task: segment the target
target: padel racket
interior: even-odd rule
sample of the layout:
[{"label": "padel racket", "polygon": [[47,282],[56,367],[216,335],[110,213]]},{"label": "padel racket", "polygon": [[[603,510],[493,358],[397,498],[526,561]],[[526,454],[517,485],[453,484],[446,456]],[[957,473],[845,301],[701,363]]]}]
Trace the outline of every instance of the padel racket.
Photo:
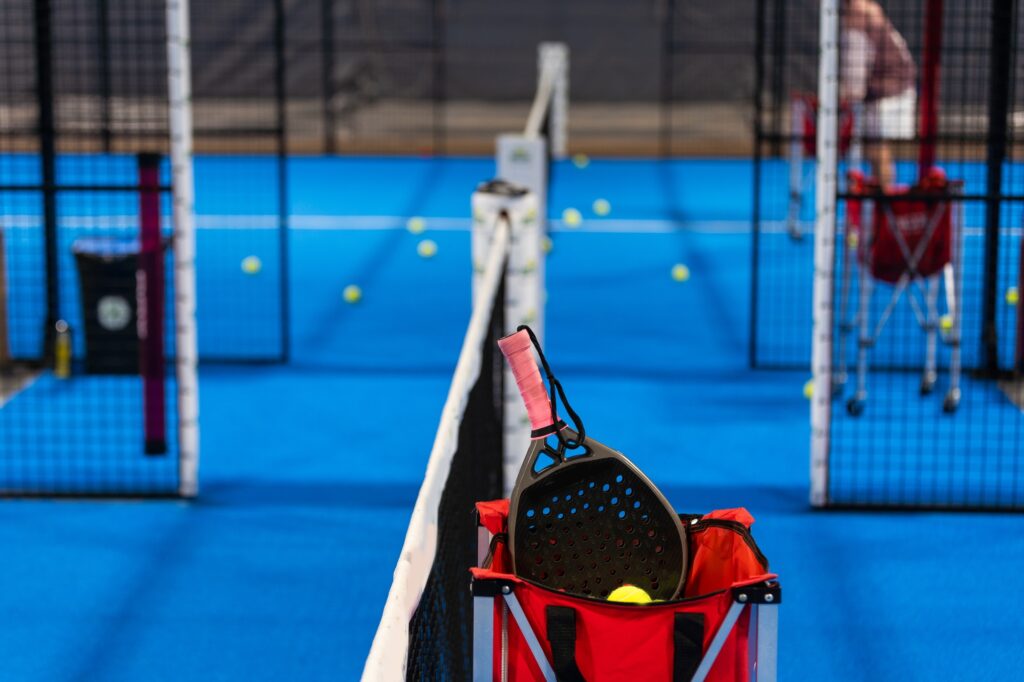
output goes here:
[{"label": "padel racket", "polygon": [[[499,346],[509,363],[527,409],[532,428],[532,442],[520,470],[511,497],[509,520],[510,546],[515,574],[550,588],[602,599],[623,583],[640,587],[654,599],[672,599],[682,592],[689,564],[684,527],[669,503],[648,478],[622,454],[586,436],[582,422],[569,405],[560,383],[555,379],[531,329],[522,325],[516,333],[499,340]],[[555,406],[559,398],[576,429],[570,428],[557,417]],[[532,352],[535,345],[551,387],[548,395]]]}]

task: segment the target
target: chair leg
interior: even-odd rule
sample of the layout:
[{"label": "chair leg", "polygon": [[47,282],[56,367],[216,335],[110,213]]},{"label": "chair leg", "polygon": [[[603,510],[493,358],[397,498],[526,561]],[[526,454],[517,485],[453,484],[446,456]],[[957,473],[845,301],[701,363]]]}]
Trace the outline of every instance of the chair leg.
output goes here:
[{"label": "chair leg", "polygon": [[939,277],[929,277],[927,281],[925,313],[926,354],[920,387],[920,395],[928,395],[933,391],[937,378],[937,339],[939,320],[937,305],[939,286]]},{"label": "chair leg", "polygon": [[857,317],[857,325],[859,329],[857,360],[857,386],[855,394],[847,403],[847,411],[852,416],[858,416],[862,414],[866,403],[867,390],[868,353],[873,341],[873,333],[870,322],[870,304],[873,288],[873,283],[869,272],[870,268],[866,263],[860,270],[858,277],[859,283],[859,311]]},{"label": "chair leg", "polygon": [[787,220],[787,229],[790,237],[795,240],[801,240],[803,236],[800,224],[800,216],[803,200],[803,151],[804,147],[803,130],[803,121],[806,112],[803,101],[797,98],[791,101],[791,138],[789,148],[789,200]]},{"label": "chair leg", "polygon": [[840,246],[843,251],[841,280],[840,285],[839,338],[837,368],[833,378],[833,394],[838,395],[842,393],[848,380],[847,363],[847,342],[849,334],[855,328],[853,320],[849,319],[849,303],[851,282],[856,251],[856,244],[851,242],[850,236],[854,227],[848,217],[844,237]]},{"label": "chair leg", "polygon": [[951,347],[950,376],[950,386],[943,403],[943,411],[951,414],[957,410],[961,399],[960,377],[961,371],[961,328],[962,320],[961,311],[963,270],[962,269],[962,238],[961,228],[962,208],[954,204],[952,220],[952,277],[947,279],[947,287],[952,278],[952,302],[950,311],[952,328],[949,342]]}]

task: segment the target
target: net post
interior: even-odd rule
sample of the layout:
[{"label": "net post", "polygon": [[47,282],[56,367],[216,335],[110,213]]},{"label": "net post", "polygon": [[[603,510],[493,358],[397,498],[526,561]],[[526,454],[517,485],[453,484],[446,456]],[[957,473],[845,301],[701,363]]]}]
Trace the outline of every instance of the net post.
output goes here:
[{"label": "net post", "polygon": [[556,159],[567,158],[568,150],[569,65],[569,48],[565,43],[545,42],[538,45],[538,78],[541,83],[547,77],[551,78],[553,83],[550,104],[550,120],[548,136],[548,143],[551,156]]},{"label": "net post", "polygon": [[[507,216],[511,242],[505,280],[505,333],[510,333],[520,325],[528,324],[540,335],[543,319],[543,288],[541,237],[537,196],[527,188],[501,179],[482,185],[472,197],[473,220],[472,237],[473,277],[473,293],[475,302],[480,286],[484,260],[503,216]],[[515,479],[530,440],[530,424],[510,369],[506,366],[504,372],[503,405],[504,493],[508,494]]]},{"label": "net post", "polygon": [[43,361],[52,366],[56,341],[56,324],[60,317],[60,289],[58,247],[57,179],[56,168],[56,134],[53,71],[53,42],[52,9],[50,0],[35,0],[33,4],[34,20],[34,44],[35,48],[37,121],[39,142],[40,173],[42,184],[43,223],[43,257],[45,277],[45,315],[43,335]]},{"label": "net post", "polygon": [[144,447],[145,455],[163,455],[167,452],[165,398],[164,305],[164,251],[162,242],[159,179],[160,155],[153,153],[141,153],[137,156],[140,211],[140,244],[137,273],[137,322],[143,389]]},{"label": "net post", "polygon": [[5,240],[5,229],[0,225],[0,375],[8,368],[11,362],[9,339],[7,302],[8,297],[6,263]]},{"label": "net post", "polygon": [[833,302],[833,274],[835,250],[836,210],[838,181],[839,47],[840,0],[822,0],[820,18],[820,59],[818,93],[819,104],[817,134],[816,216],[815,221],[812,344],[813,395],[811,405],[810,503],[819,507],[827,504],[827,482],[831,412]]},{"label": "net post", "polygon": [[995,0],[992,5],[990,34],[991,44],[989,71],[988,123],[984,240],[984,269],[982,301],[982,369],[993,377],[1000,372],[999,329],[997,317],[997,302],[999,298],[1000,240],[1004,188],[1004,167],[1007,159],[1008,141],[1013,137],[1007,125],[1013,98],[1011,89],[1013,81],[1015,0]]},{"label": "net post", "polygon": [[[547,190],[548,182],[547,147],[548,141],[543,138],[530,138],[517,134],[502,134],[497,137],[496,154],[497,178],[528,190],[534,197],[536,219],[540,228],[523,237],[526,241],[522,244],[514,243],[513,252],[519,245],[525,255],[522,259],[524,263],[533,261],[532,279],[535,289],[528,294],[535,303],[531,325],[539,339],[543,342],[544,320],[542,300],[545,284],[545,262],[541,248],[541,239],[547,232]],[[515,318],[507,317],[511,325]]]},{"label": "net post", "polygon": [[193,148],[189,40],[188,0],[169,0],[166,4],[171,178],[173,191],[172,205],[175,306],[175,358],[177,383],[179,494],[184,497],[194,497],[198,491],[198,468],[199,458],[196,317],[194,194],[192,155]]}]

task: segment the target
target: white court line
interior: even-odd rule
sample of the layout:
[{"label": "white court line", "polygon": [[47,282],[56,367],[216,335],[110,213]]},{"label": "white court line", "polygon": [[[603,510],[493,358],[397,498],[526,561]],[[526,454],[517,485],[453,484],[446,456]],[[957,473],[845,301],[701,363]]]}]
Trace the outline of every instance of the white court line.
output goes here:
[{"label": "white court line", "polygon": [[[567,227],[562,220],[552,219],[549,224],[553,232],[601,233],[612,234],[668,234],[682,231],[703,234],[751,234],[751,222],[744,220],[697,220],[680,222],[662,219],[602,219],[585,220],[577,227]],[[289,227],[294,230],[313,231],[385,231],[405,229],[408,216],[351,215],[291,215],[289,219]],[[279,219],[277,215],[258,214],[250,215],[208,215],[197,215],[196,225],[199,230],[277,230]],[[60,219],[61,226],[72,229],[96,228],[100,229],[132,231],[137,228],[137,217],[132,215],[118,216],[71,216]],[[470,217],[424,217],[428,231],[469,231],[471,226]],[[40,226],[40,217],[32,215],[16,215],[4,218],[4,226],[13,229],[34,229]],[[761,226],[762,234],[789,234],[786,221],[764,221]],[[968,227],[964,229],[965,237],[977,238],[984,235],[984,227]],[[1012,227],[1001,230],[1004,235],[1018,237],[1024,235],[1024,228]],[[814,234],[812,229],[805,234]]]}]

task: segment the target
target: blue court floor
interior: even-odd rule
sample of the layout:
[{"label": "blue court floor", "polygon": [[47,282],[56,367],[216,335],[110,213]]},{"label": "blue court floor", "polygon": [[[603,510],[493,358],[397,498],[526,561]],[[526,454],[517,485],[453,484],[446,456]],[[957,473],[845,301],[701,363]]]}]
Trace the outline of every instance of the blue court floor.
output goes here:
[{"label": "blue court floor", "polygon": [[[0,614],[0,680],[358,680],[386,595],[466,326],[470,307],[469,200],[474,186],[494,173],[490,159],[295,159],[291,163],[293,359],[288,365],[249,366],[205,365],[201,368],[201,493],[195,502],[10,501],[0,504]],[[588,429],[629,454],[682,512],[745,505],[756,518],[755,535],[783,583],[779,667],[781,680],[1011,680],[1024,667],[1024,626],[1018,614],[1024,591],[1016,575],[1024,565],[1024,515],[985,514],[811,512],[808,505],[808,403],[801,392],[808,372],[753,372],[747,368],[750,282],[750,164],[742,161],[593,161],[584,170],[567,163],[557,167],[550,215],[575,206],[585,217],[578,230],[557,224],[548,261],[547,354]],[[197,159],[200,222],[274,209],[233,204],[227,191],[241,166],[237,159]],[[361,285],[365,298],[357,305],[345,304],[341,292],[349,282]],[[425,236],[438,242],[436,258],[418,258],[415,245]],[[424,216],[428,232],[419,237],[404,230],[408,217]],[[599,219],[589,207],[598,197],[611,201],[612,213]],[[669,273],[677,261],[690,267],[689,282],[674,282]]]}]

